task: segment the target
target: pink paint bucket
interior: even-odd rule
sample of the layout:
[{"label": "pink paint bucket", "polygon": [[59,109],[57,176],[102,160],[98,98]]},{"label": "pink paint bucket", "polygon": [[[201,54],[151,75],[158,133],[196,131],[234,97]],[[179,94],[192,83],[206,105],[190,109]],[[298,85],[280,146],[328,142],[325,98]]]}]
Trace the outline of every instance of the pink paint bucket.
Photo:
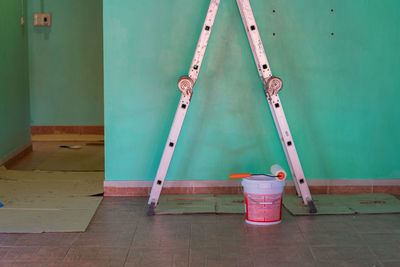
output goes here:
[{"label": "pink paint bucket", "polygon": [[285,185],[285,180],[280,180],[264,175],[254,175],[243,179],[241,183],[244,189],[244,194],[246,218],[246,223],[257,225],[271,225],[281,223],[283,189]]}]

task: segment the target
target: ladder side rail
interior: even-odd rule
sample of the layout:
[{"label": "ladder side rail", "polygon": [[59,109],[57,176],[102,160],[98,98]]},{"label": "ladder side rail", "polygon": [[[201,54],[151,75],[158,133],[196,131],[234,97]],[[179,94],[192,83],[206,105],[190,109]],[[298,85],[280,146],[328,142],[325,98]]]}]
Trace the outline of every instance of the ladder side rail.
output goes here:
[{"label": "ladder side rail", "polygon": [[261,79],[264,85],[268,79],[272,76],[272,74],[266,54],[258,31],[256,23],[249,1],[237,0],[237,4],[240,12],[245,29],[250,45],[256,65],[258,71]]},{"label": "ladder side rail", "polygon": [[[298,195],[303,197],[304,204],[308,204],[312,199],[301,165],[289,128],[288,124],[281,105],[280,100],[278,95],[270,95],[266,93],[272,115],[281,140],[282,145],[291,171]],[[237,0],[238,5],[253,53],[261,79],[265,83],[272,75],[264,48],[259,34],[254,16],[250,5],[249,0]]]},{"label": "ladder side rail", "polygon": [[[302,169],[300,164],[300,174],[298,169],[294,168],[293,164],[293,160],[290,160],[296,155],[297,157],[297,152],[295,151],[289,154],[286,144],[288,144],[290,138],[294,149],[294,143],[292,140],[291,134],[288,125],[286,131],[281,125],[280,121],[283,121],[287,123],[285,115],[283,114],[284,118],[278,119],[275,110],[275,104],[280,103],[279,96],[273,98],[273,101],[269,94],[266,94],[268,104],[277,130],[279,135],[280,140],[288,163],[289,168],[293,178],[293,182],[295,186],[298,197],[303,197],[296,177],[304,177]],[[283,113],[283,106],[282,111]]]},{"label": "ladder side rail", "polygon": [[194,82],[196,82],[202,63],[206,50],[211,32],[219,6],[220,0],[211,0],[209,6],[207,13],[198,42],[196,48],[191,64],[188,75]]},{"label": "ladder side rail", "polygon": [[[265,86],[267,80],[272,76],[272,74],[266,54],[258,31],[256,23],[249,1],[237,0],[237,3],[242,19],[252,52],[256,65],[259,75]],[[273,106],[270,100],[270,96],[266,92],[266,95],[271,112],[282,144],[285,155],[288,160],[288,164],[293,177],[295,176],[293,167],[291,162],[290,162],[286,147],[283,141],[283,136],[279,124],[275,115]],[[301,192],[298,183],[296,179],[293,179],[296,190],[298,196],[301,196]],[[259,44],[257,49],[254,44]],[[253,26],[255,30],[251,30],[251,26]]]},{"label": "ladder side rail", "polygon": [[156,175],[155,179],[153,183],[148,202],[148,204],[154,203],[154,208],[157,204],[169,167],[179,136],[190,102],[190,96],[186,96],[182,93],[179,103],[169,134],[167,141],[165,145],[163,153]]},{"label": "ladder side rail", "polygon": [[[272,76],[272,74],[266,54],[261,41],[254,16],[253,15],[250,4],[237,0],[237,3],[249,42],[256,65],[259,75],[265,86],[265,82]],[[279,125],[275,114],[273,106],[270,100],[269,94],[266,94],[267,100],[269,106],[276,126]],[[276,127],[279,136],[282,143],[283,148],[286,158],[289,159],[288,151],[283,143],[283,136],[280,127]],[[301,192],[296,179],[293,179],[296,190],[298,196],[301,196]],[[288,164],[293,177],[294,171],[291,161],[288,159]],[[252,24],[254,27],[254,33],[252,34],[250,33]],[[259,46],[259,49],[256,49],[254,45],[256,42]]]},{"label": "ladder side rail", "polygon": [[[182,93],[169,134],[158,169],[150,194],[148,202],[149,206],[148,215],[153,215],[155,206],[158,204],[158,201],[173,155],[186,114],[190,104],[191,95],[186,95]],[[196,82],[208,43],[211,32],[219,6],[220,0],[211,0],[203,26],[192,61],[188,76],[195,82]]]},{"label": "ladder side rail", "polygon": [[278,130],[281,141],[288,163],[290,169],[293,177],[293,180],[297,190],[298,190],[302,193],[297,195],[302,198],[305,205],[312,201],[312,197],[305,177],[291,133],[284,112],[283,108],[278,95],[269,96],[270,109],[274,119],[275,124]]}]

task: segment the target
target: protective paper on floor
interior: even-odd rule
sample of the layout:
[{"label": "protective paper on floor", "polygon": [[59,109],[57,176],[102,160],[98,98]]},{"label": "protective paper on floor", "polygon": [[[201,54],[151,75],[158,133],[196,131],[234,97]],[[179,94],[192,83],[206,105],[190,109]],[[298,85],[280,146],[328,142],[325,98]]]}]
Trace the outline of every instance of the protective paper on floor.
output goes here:
[{"label": "protective paper on floor", "polygon": [[53,154],[36,167],[38,170],[47,171],[104,171],[104,147],[100,146],[82,146],[82,149],[77,149],[59,148],[58,151]]},{"label": "protective paper on floor", "polygon": [[215,213],[215,199],[213,195],[165,195],[160,197],[159,201],[159,205],[157,205],[155,212],[157,214],[176,214],[199,213]]},{"label": "protective paper on floor", "polygon": [[[324,194],[322,195],[313,195],[313,199],[318,211],[318,214],[310,214],[308,207],[303,205],[302,199],[294,195],[284,195],[283,200],[283,205],[294,215],[323,215],[346,214],[369,214],[392,213],[400,213],[400,200],[389,194],[368,194],[336,195]],[[159,204],[156,208],[155,214],[185,214],[208,213],[226,213],[239,214],[244,213],[244,204],[243,195],[165,195],[160,197]]]},{"label": "protective paper on floor", "polygon": [[[60,198],[42,197],[38,198],[34,197],[26,197],[23,202],[12,203],[6,202],[4,207],[0,208],[0,233],[32,233],[55,232],[84,232],[88,225],[103,197],[64,197]],[[72,208],[67,205],[63,205],[63,203],[71,203]]]},{"label": "protective paper on floor", "polygon": [[47,134],[49,135],[43,134],[37,134],[31,136],[32,141],[88,141],[95,142],[104,141],[104,135],[91,135],[87,134],[83,135],[77,134]]},{"label": "protective paper on floor", "polygon": [[242,195],[215,195],[216,203],[216,213],[227,213],[238,214],[245,213],[244,202],[244,196]]},{"label": "protective paper on floor", "polygon": [[338,195],[327,194],[319,195],[314,194],[312,197],[317,210],[317,214],[310,214],[307,206],[304,206],[302,199],[292,195],[285,195],[283,199],[283,204],[290,213],[294,215],[324,215],[347,214],[371,214],[394,213],[400,213],[400,200],[389,194],[352,194],[346,195],[342,194]]},{"label": "protective paper on floor", "polygon": [[244,213],[244,201],[242,195],[210,195],[164,195],[160,197],[159,203],[155,210],[155,214],[188,214],[211,213],[213,214],[218,213]]},{"label": "protective paper on floor", "polygon": [[53,232],[84,232],[102,199],[102,197],[90,197],[90,195],[98,194],[103,192],[104,173],[96,172],[92,173],[88,172],[58,172],[24,171],[8,170],[0,167],[0,202],[4,204],[0,209],[0,233],[30,233]]},{"label": "protective paper on floor", "polygon": [[104,173],[102,172],[64,172],[42,171],[29,171],[9,170],[0,167],[0,202],[4,203],[4,197],[12,198],[22,196],[27,196],[31,195],[36,196],[88,196],[103,193]]}]

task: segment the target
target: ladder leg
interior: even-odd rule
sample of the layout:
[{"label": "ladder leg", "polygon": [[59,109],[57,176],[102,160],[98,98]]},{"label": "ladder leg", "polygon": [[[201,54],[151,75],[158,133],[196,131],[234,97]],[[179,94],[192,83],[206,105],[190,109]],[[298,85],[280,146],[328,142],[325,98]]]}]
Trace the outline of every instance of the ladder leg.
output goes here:
[{"label": "ladder leg", "polygon": [[271,112],[273,116],[274,120],[282,145],[284,151],[287,159],[288,164],[292,174],[294,183],[296,187],[299,197],[302,197],[304,204],[309,206],[310,213],[316,213],[316,209],[303,172],[302,168],[294,143],[283,109],[283,108],[278,95],[267,95],[268,100]]},{"label": "ladder leg", "polygon": [[189,71],[188,76],[184,76],[179,79],[178,86],[182,93],[178,107],[171,128],[163,153],[151,191],[148,203],[148,208],[147,215],[151,216],[154,215],[154,210],[157,205],[168,170],[175,148],[190,102],[193,91],[193,87],[197,79],[205,52],[218,9],[220,0],[211,0],[209,6],[208,10],[196,48]]},{"label": "ladder leg", "polygon": [[294,183],[296,187],[297,195],[302,197],[304,204],[309,206],[311,213],[315,213],[316,209],[311,196],[300,162],[287,122],[279,97],[276,93],[281,89],[275,90],[269,90],[268,86],[270,86],[269,81],[273,77],[256,23],[249,0],[237,0],[237,3],[242,19],[258,71],[260,77],[266,87],[265,92],[271,112],[273,116],[274,120],[288,163],[290,169],[292,174]]},{"label": "ladder leg", "polygon": [[163,186],[168,169],[170,164],[181,129],[190,103],[190,97],[182,94],[173,122],[167,141],[165,145],[163,153],[152,188],[148,202],[149,208],[147,214],[152,216],[154,213],[154,208],[157,206],[159,197]]}]

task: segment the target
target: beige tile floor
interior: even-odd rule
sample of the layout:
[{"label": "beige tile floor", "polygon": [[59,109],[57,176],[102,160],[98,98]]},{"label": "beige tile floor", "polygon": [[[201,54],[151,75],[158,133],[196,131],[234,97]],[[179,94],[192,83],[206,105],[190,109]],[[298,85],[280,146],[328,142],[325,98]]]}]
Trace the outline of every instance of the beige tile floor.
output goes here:
[{"label": "beige tile floor", "polygon": [[[243,215],[159,215],[151,217],[145,216],[147,198],[105,197],[85,233],[4,234],[0,234],[0,266],[164,266],[324,266],[400,266],[400,214],[388,214],[382,215],[300,216],[294,217],[284,210],[282,224],[266,227],[253,226],[245,224]],[[29,156],[12,167],[19,169],[33,169],[55,150],[50,144],[43,144],[41,153]]]},{"label": "beige tile floor", "polygon": [[146,198],[105,197],[86,233],[4,234],[0,234],[0,266],[400,266],[400,214],[382,215],[355,215],[304,217],[294,217],[284,210],[282,223],[274,226],[262,227],[247,225],[244,221],[243,215],[159,215],[151,217],[145,216],[146,206]]}]

